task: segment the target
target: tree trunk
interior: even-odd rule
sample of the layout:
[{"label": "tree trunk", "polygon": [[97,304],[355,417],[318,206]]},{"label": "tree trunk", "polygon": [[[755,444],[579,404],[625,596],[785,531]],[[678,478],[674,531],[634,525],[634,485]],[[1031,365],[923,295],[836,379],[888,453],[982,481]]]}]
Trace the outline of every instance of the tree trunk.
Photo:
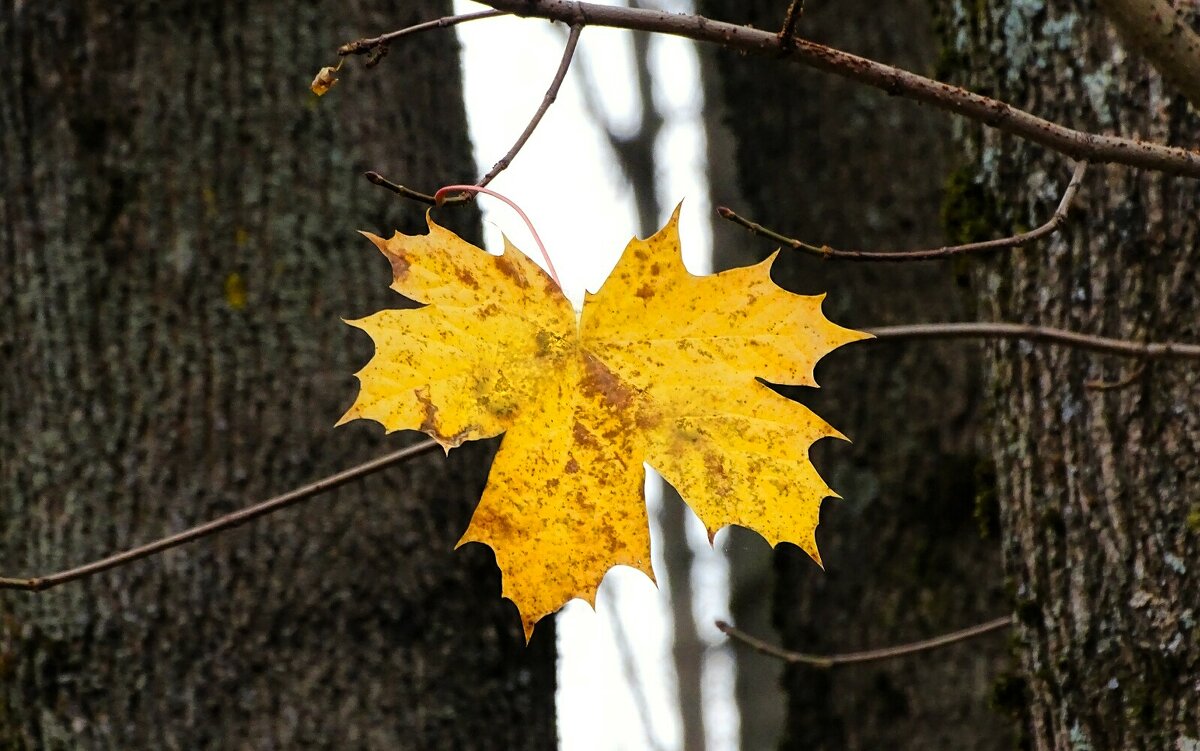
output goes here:
[{"label": "tree trunk", "polygon": [[[1010,692],[1022,714],[1026,746],[1035,749],[1200,749],[1200,384],[1197,366],[1181,362],[1143,363],[1018,342],[988,346],[988,393],[995,420],[990,446],[998,471],[1005,569],[1017,602],[1020,673]],[[1200,339],[1200,185],[1195,181],[1119,167],[1092,166],[1072,220],[1055,238],[1019,253],[971,264],[984,319],[1031,322],[1140,341]],[[960,74],[963,83],[1072,127],[1194,147],[1200,139],[1200,117],[1139,56],[1121,47],[1120,36],[1091,3],[1055,0],[1044,3],[942,3],[947,70]],[[970,124],[959,130],[970,156],[980,215],[989,216],[1000,232],[1033,225],[1065,182],[1072,166],[1060,156]]]},{"label": "tree trunk", "polygon": [[[351,60],[338,87],[318,102],[307,84],[341,42],[445,14],[450,3],[274,2],[15,2],[0,12],[0,266],[5,271],[0,306],[0,499],[0,563],[6,576],[53,571],[161,536],[381,453],[409,437],[383,438],[377,426],[331,427],[356,392],[352,373],[370,357],[370,342],[339,320],[398,305],[386,263],[355,229],[420,231],[423,213],[361,180],[368,168],[429,188],[472,177],[455,37],[443,31],[405,40],[373,71]],[[398,467],[246,528],[39,595],[0,592],[0,746],[7,749],[546,748],[554,743],[554,630],[545,623],[526,649],[516,611],[499,597],[499,577],[489,550],[476,544],[454,552],[484,479],[488,448],[475,447]],[[444,217],[475,237],[479,215],[462,211]]]},{"label": "tree trunk", "polygon": [[[888,645],[971,625],[1007,612],[996,538],[981,539],[977,519],[992,515],[988,464],[976,453],[977,382],[974,352],[962,345],[859,345],[834,354],[818,370],[822,391],[794,390],[855,443],[826,442],[814,452],[819,468],[846,500],[826,502],[818,537],[826,567],[824,573],[792,545],[776,550],[775,619],[785,646],[805,652],[832,653]],[[728,125],[737,139],[737,162],[746,205],[731,207],[773,227],[811,242],[877,250],[936,246],[946,238],[938,225],[942,190],[959,186],[949,158],[950,123],[944,116],[819,73],[771,60],[718,55]],[[973,643],[904,659],[821,672],[797,665],[784,673],[789,702],[782,747],[812,749],[1005,749],[1011,745],[1008,721],[989,707],[989,692],[1008,664],[1003,637],[993,636]],[[781,257],[774,276],[781,284],[803,293],[829,292],[825,310],[835,322],[855,326],[966,318],[954,264],[893,266],[826,262],[792,254]],[[880,4],[869,0],[807,3],[799,35],[928,73],[936,52],[928,8],[919,0]],[[707,0],[700,5],[706,15],[771,29],[781,26],[787,2]],[[744,242],[744,231],[729,225],[717,237],[717,246]],[[774,248],[766,240],[756,242],[755,261]],[[746,599],[735,588],[733,603],[737,620]],[[955,223],[953,240],[976,230]]]}]

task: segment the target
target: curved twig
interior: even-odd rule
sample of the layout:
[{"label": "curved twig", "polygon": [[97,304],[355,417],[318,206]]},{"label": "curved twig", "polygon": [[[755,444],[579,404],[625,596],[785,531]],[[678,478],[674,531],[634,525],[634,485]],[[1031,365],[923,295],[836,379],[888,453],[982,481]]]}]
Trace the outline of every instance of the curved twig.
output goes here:
[{"label": "curved twig", "polygon": [[509,165],[534,132],[551,105],[556,99],[572,61],[583,26],[582,24],[573,24],[571,28],[560,64],[553,79],[544,96],[541,104],[522,133],[507,153],[476,183],[477,187],[485,187]]},{"label": "curved twig", "polygon": [[484,0],[484,4],[522,16],[538,17],[567,23],[632,29],[684,37],[750,53],[778,56],[885,91],[891,95],[903,96],[957,114],[1046,147],[1079,161],[1120,164],[1200,179],[1200,152],[1127,138],[1088,133],[1056,124],[1003,102],[901,69],[799,38],[785,46],[776,33],[709,19],[701,16],[563,0]]},{"label": "curved twig", "polygon": [[[559,67],[544,96],[541,104],[523,131],[508,152],[482,177],[475,184],[475,188],[484,188],[497,176],[508,167],[539,125],[551,105],[556,99],[572,62],[582,30],[582,24],[574,24],[571,28]],[[372,170],[364,174],[368,181],[385,188],[405,198],[434,206],[462,204],[473,201],[475,197],[474,193],[463,192],[438,199],[433,195],[414,190],[390,181]]]},{"label": "curved twig", "polygon": [[835,249],[826,245],[816,246],[781,234],[749,220],[722,206],[715,209],[721,217],[747,228],[753,233],[780,243],[795,250],[826,259],[881,262],[903,262],[937,260],[969,253],[994,251],[1017,247],[1054,233],[1064,222],[1080,185],[1087,166],[1087,162],[1078,162],[1054,214],[1042,225],[1032,230],[1008,237],[985,241],[931,249],[884,252]]},{"label": "curved twig", "polygon": [[463,194],[445,197],[440,203],[435,199],[434,195],[421,192],[390,181],[374,171],[364,172],[364,177],[371,183],[385,188],[405,198],[427,204],[431,206],[460,204],[468,202],[474,199],[474,194]]},{"label": "curved twig", "polygon": [[0,589],[9,589],[39,592],[123,565],[243,524],[391,466],[432,451],[440,446],[435,440],[427,440],[364,463],[280,495],[156,541],[96,560],[86,564],[47,575],[29,578],[14,578],[0,577]]},{"label": "curved twig", "polygon": [[803,664],[822,669],[827,669],[842,665],[883,660],[935,649],[1010,627],[1012,623],[1012,616],[1004,616],[968,628],[919,641],[874,650],[828,655],[815,655],[790,651],[769,643],[740,630],[723,621],[716,621],[717,628],[732,638],[743,643],[759,652],[793,664]]},{"label": "curved twig", "polygon": [[784,22],[778,35],[781,45],[785,49],[789,49],[793,44],[797,26],[804,13],[804,0],[791,0],[788,8],[786,12]]},{"label": "curved twig", "polygon": [[509,15],[508,11],[488,10],[464,14],[447,16],[394,31],[376,37],[359,39],[341,46],[336,52],[340,56],[367,54],[378,47],[386,45],[399,38],[429,30],[450,27],[466,22]]},{"label": "curved twig", "polygon": [[1060,344],[1114,355],[1152,359],[1200,359],[1200,344],[1169,342],[1153,342],[1147,343],[1089,335],[1051,327],[1013,323],[964,322],[900,325],[866,329],[876,340],[986,338],[1019,339]]},{"label": "curved twig", "polygon": [[1141,362],[1124,375],[1114,380],[1093,379],[1085,381],[1083,385],[1087,389],[1097,391],[1102,391],[1117,390],[1125,388],[1133,384],[1143,375],[1146,370],[1147,366],[1146,362]]}]

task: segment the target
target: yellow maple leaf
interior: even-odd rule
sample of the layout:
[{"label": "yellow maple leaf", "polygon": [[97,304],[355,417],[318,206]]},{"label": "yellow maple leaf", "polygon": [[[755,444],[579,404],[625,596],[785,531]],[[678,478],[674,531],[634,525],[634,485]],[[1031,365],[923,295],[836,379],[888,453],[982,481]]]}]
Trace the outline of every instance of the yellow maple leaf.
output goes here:
[{"label": "yellow maple leaf", "polygon": [[551,278],[506,241],[504,255],[492,256],[431,221],[427,236],[369,237],[392,263],[394,290],[426,306],[415,310],[385,310],[352,323],[374,339],[376,354],[359,373],[361,392],[339,424],[361,417],[378,421],[388,430],[423,430],[448,450],[467,441],[505,434],[481,500],[459,545],[476,540],[491,546],[503,575],[503,595],[517,603],[528,639],[537,621],[577,596],[591,603],[603,575],[615,565],[629,565],[651,576],[650,542],[643,490],[645,461],[671,482],[712,534],[730,524],[757,530],[770,543],[795,542],[819,563],[815,534],[822,498],[836,495],[819,476],[807,456],[815,440],[841,435],[806,407],[777,394],[761,382],[815,386],[813,368],[822,355],[843,344],[870,336],[829,323],[820,310],[823,296],[799,296],[780,289],[769,278],[774,256],[756,265],[698,278],[687,272],[681,261],[677,210],[667,225],[649,240],[632,240],[598,293],[588,295],[579,316]]}]

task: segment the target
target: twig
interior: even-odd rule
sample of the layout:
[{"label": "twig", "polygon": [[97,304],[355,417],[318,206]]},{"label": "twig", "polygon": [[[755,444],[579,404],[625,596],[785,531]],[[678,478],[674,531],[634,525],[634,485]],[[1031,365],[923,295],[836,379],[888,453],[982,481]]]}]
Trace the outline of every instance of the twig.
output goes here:
[{"label": "twig", "polygon": [[488,10],[458,15],[448,16],[421,23],[372,38],[359,39],[341,46],[337,51],[338,56],[357,55],[366,54],[378,47],[386,45],[399,38],[428,30],[451,27],[465,22],[508,15],[507,11]]},{"label": "twig", "polygon": [[1114,355],[1152,359],[1200,359],[1200,345],[1171,342],[1158,342],[1148,343],[1094,336],[1056,328],[1027,324],[1007,323],[967,322],[963,323],[938,323],[889,326],[865,330],[879,340],[984,338],[1021,339],[1060,344]]},{"label": "twig", "polygon": [[485,187],[508,166],[529,139],[556,98],[571,64],[583,26],[577,23],[572,25],[558,69],[544,96],[543,101],[524,130],[510,149],[476,184],[479,188]]},{"label": "twig", "polygon": [[741,642],[759,652],[793,664],[802,664],[825,669],[847,664],[884,660],[938,648],[1009,627],[1012,621],[1011,616],[1005,616],[972,627],[924,640],[873,650],[830,655],[814,655],[790,651],[769,643],[742,631],[723,621],[716,621],[716,627],[732,638]]},{"label": "twig", "polygon": [[799,38],[786,48],[775,33],[708,19],[700,16],[673,14],[661,11],[560,0],[484,0],[487,5],[516,14],[576,24],[615,27],[673,35],[716,44],[729,49],[788,58],[814,68],[943,109],[1044,146],[1081,162],[1114,163],[1196,178],[1200,176],[1200,152],[1119,137],[1094,134],[1067,128],[1001,102],[939,81]]},{"label": "twig", "polygon": [[[582,25],[576,24],[571,27],[559,67],[538,108],[524,130],[510,149],[473,187],[484,188],[497,176],[508,167],[539,125],[551,105],[556,99],[570,67],[582,30]],[[475,194],[466,192],[439,198],[392,182],[371,170],[364,175],[372,183],[388,189],[405,198],[436,206],[466,203],[475,200]]]},{"label": "twig", "polygon": [[0,588],[40,592],[62,584],[87,577],[241,525],[394,465],[432,451],[440,446],[435,440],[427,440],[364,463],[280,495],[156,541],[73,568],[42,576],[24,579],[0,577]]},{"label": "twig", "polygon": [[392,182],[388,180],[376,172],[370,170],[363,175],[369,182],[387,189],[405,198],[427,204],[431,206],[460,204],[473,200],[474,196],[469,194],[463,194],[447,197],[439,202],[433,195],[420,192]]},{"label": "twig", "polygon": [[1143,362],[1131,370],[1125,375],[1113,381],[1108,381],[1100,379],[1093,379],[1085,381],[1083,385],[1087,389],[1099,391],[1116,390],[1124,388],[1136,382],[1146,370],[1146,363]]},{"label": "twig", "polygon": [[783,25],[778,35],[781,47],[786,50],[794,46],[796,26],[803,16],[804,10],[804,0],[792,0],[786,12]]},{"label": "twig", "polygon": [[1071,203],[1077,193],[1087,166],[1087,162],[1078,162],[1053,216],[1042,225],[1032,230],[1012,236],[992,240],[938,248],[907,251],[883,252],[834,249],[826,245],[816,246],[784,235],[744,218],[726,207],[718,207],[717,212],[721,217],[747,228],[753,233],[783,244],[793,249],[825,259],[858,261],[902,262],[935,260],[975,252],[987,252],[1020,246],[1054,233],[1066,219]]}]

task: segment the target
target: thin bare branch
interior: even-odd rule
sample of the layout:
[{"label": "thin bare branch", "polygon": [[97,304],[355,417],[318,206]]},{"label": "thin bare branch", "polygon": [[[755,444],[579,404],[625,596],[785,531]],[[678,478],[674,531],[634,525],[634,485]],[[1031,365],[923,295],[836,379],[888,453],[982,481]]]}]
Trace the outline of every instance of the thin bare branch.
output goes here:
[{"label": "thin bare branch", "polygon": [[936,260],[969,253],[994,251],[1021,246],[1054,233],[1065,220],[1086,170],[1087,163],[1079,161],[1052,217],[1042,225],[1030,231],[1007,237],[987,241],[930,249],[884,252],[835,249],[827,245],[817,246],[789,237],[742,217],[726,207],[718,207],[717,212],[721,217],[744,227],[756,234],[782,244],[795,250],[826,259],[881,262],[902,262]]},{"label": "thin bare branch", "polygon": [[784,22],[778,35],[781,47],[784,49],[790,49],[794,44],[797,25],[803,16],[804,10],[804,0],[792,0],[786,12]]},{"label": "thin bare branch", "polygon": [[823,669],[827,669],[842,665],[884,660],[938,648],[1007,628],[1012,624],[1011,616],[1005,616],[975,626],[924,640],[874,650],[830,655],[815,655],[790,651],[769,643],[742,631],[723,621],[716,621],[716,627],[732,638],[743,643],[759,652],[793,664],[802,664]]},{"label": "thin bare branch", "polygon": [[373,171],[364,172],[364,177],[371,183],[385,188],[405,198],[428,204],[428,205],[433,206],[437,205],[433,195],[414,190],[395,183],[388,180],[378,173]]},{"label": "thin bare branch", "polygon": [[1117,379],[1110,381],[1099,379],[1093,379],[1085,381],[1083,385],[1086,389],[1099,391],[1116,390],[1122,389],[1134,383],[1142,376],[1146,369],[1146,363],[1139,364],[1124,375]]},{"label": "thin bare branch", "polygon": [[[523,131],[508,152],[476,183],[475,187],[484,188],[497,176],[508,167],[532,135],[557,97],[571,64],[582,30],[582,25],[576,24],[571,27],[559,67],[544,96],[541,104]],[[371,171],[364,174],[368,181],[392,191],[405,198],[435,206],[442,205],[455,205],[473,201],[476,196],[472,193],[462,192],[437,198],[433,195],[414,190],[387,180],[376,172]]]},{"label": "thin bare branch", "polygon": [[1200,359],[1200,345],[1170,342],[1158,342],[1148,343],[1094,336],[1056,328],[1028,324],[1008,323],[966,322],[962,323],[939,323],[887,326],[865,330],[879,340],[985,338],[1018,339],[1057,344],[1114,355],[1152,359]]},{"label": "thin bare branch", "polygon": [[555,100],[570,67],[583,26],[582,24],[572,24],[561,61],[554,77],[544,96],[543,101],[522,133],[509,151],[475,184],[479,187],[485,187],[509,165],[537,128],[546,113]]},{"label": "thin bare branch", "polygon": [[588,116],[602,132],[615,151],[618,143],[618,135],[596,93],[597,87],[595,77],[591,74],[589,61],[587,55],[580,55],[574,64],[573,68],[579,81],[579,89],[583,106]]},{"label": "thin bare branch", "polygon": [[907,71],[802,39],[794,39],[792,45],[785,47],[776,33],[690,15],[627,7],[607,6],[568,0],[486,0],[485,4],[523,16],[538,17],[567,23],[633,29],[684,37],[750,53],[779,56],[836,75],[957,114],[1046,147],[1078,161],[1119,164],[1196,178],[1200,176],[1200,152],[1119,137],[1098,135],[1064,127],[997,100]]},{"label": "thin bare branch", "polygon": [[448,16],[425,22],[384,34],[373,38],[364,38],[342,45],[337,51],[338,56],[357,55],[366,54],[378,47],[387,45],[399,38],[429,30],[451,27],[465,22],[508,15],[507,11],[491,10]]},{"label": "thin bare branch", "polygon": [[0,578],[0,588],[39,592],[96,574],[241,525],[394,465],[433,451],[440,446],[435,440],[426,440],[313,482],[280,495],[156,541],[99,559],[77,567],[46,575],[29,578]]},{"label": "thin bare branch", "polygon": [[369,182],[387,189],[405,198],[427,204],[431,206],[441,206],[462,204],[474,200],[474,194],[463,193],[445,197],[439,201],[433,195],[414,190],[390,181],[372,170],[363,174]]}]

